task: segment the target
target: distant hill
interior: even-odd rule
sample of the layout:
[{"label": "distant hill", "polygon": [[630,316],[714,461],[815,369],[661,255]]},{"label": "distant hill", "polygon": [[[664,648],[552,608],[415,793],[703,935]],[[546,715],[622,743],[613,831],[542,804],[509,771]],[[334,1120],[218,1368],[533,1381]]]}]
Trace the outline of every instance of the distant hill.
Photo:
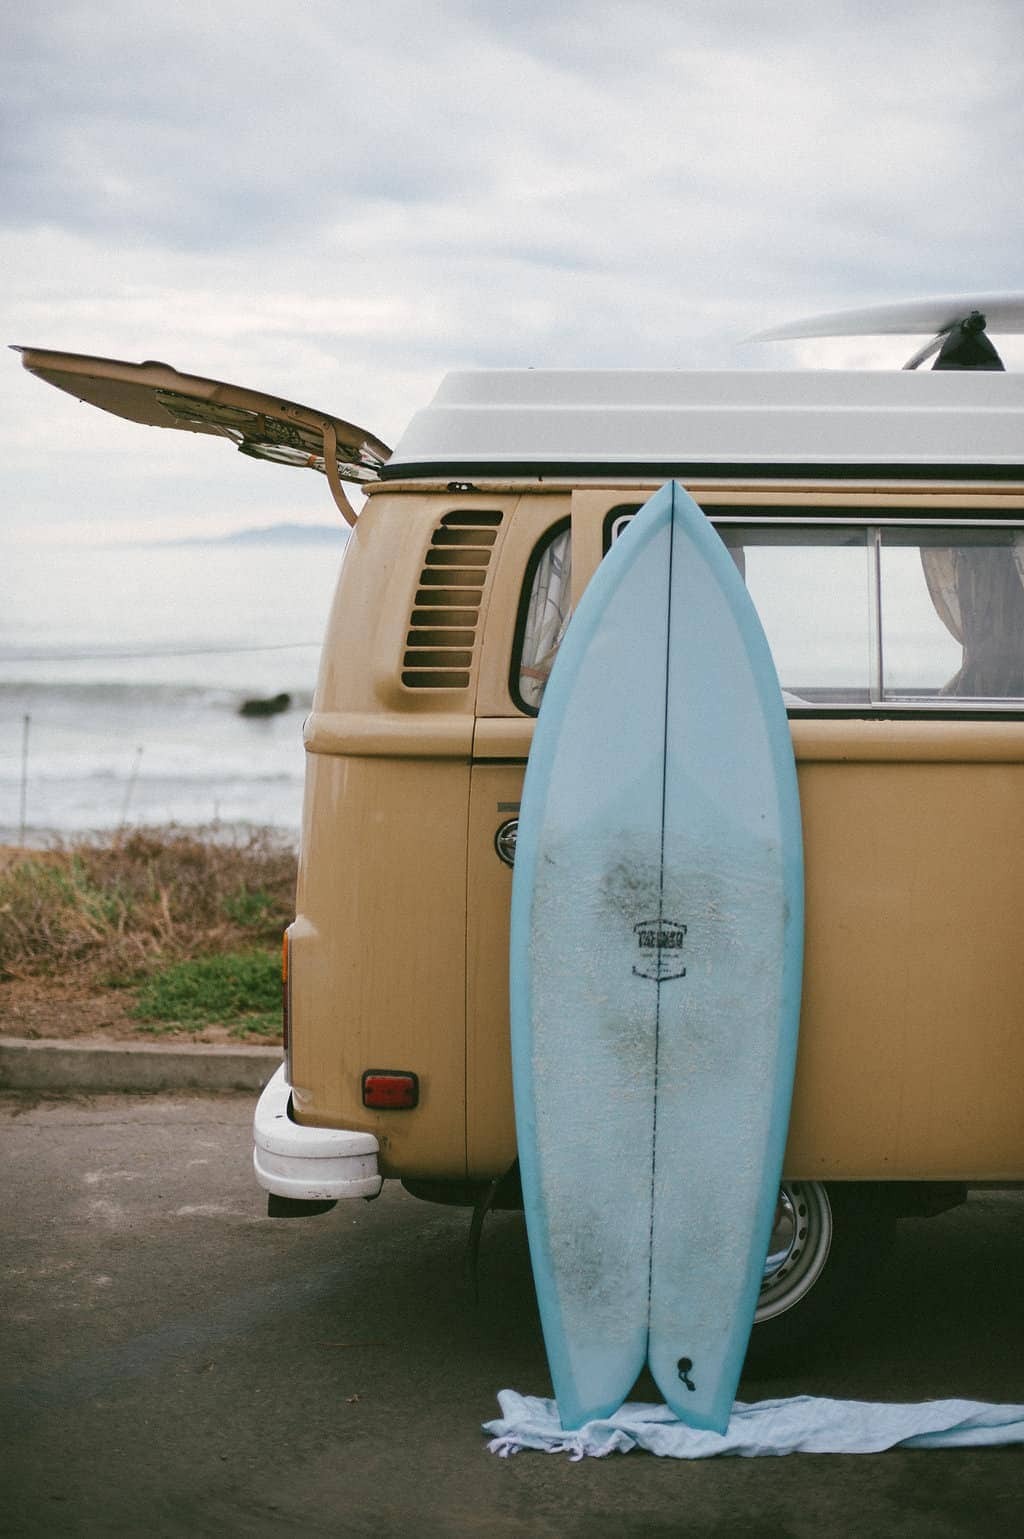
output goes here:
[{"label": "distant hill", "polygon": [[284,523],[241,530],[217,538],[213,543],[230,544],[336,544],[347,537],[348,528],[339,521],[336,525],[309,525]]},{"label": "distant hill", "polygon": [[337,546],[344,541],[348,533],[347,527],[340,522],[332,525],[312,525],[283,523],[240,530],[221,536],[193,536],[182,539],[154,542],[163,545],[181,546],[198,544],[255,546],[270,545]]}]

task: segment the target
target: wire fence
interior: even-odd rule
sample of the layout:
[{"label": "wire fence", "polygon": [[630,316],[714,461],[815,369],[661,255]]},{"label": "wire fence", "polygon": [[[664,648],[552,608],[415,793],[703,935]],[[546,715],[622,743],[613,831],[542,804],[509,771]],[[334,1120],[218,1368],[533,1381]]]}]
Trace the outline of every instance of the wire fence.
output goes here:
[{"label": "wire fence", "polygon": [[[25,712],[18,726],[19,743],[16,754],[0,754],[0,759],[17,760],[0,783],[0,844],[34,849],[76,838],[119,836],[134,827],[188,827],[226,838],[241,828],[271,828],[296,838],[300,824],[304,757],[298,728],[293,730],[297,758],[289,769],[277,755],[263,773],[257,744],[247,772],[228,762],[211,761],[208,775],[185,774],[180,780],[174,768],[161,759],[166,743],[158,744],[154,763],[144,743],[115,745],[99,775],[87,771],[80,781],[64,754],[55,755],[46,740],[45,723]],[[146,763],[152,764],[149,779],[142,773]],[[55,776],[55,761],[62,766]]]},{"label": "wire fence", "polygon": [[31,713],[26,713],[23,718],[19,807],[19,845],[24,846],[26,833],[29,744],[31,721]]}]

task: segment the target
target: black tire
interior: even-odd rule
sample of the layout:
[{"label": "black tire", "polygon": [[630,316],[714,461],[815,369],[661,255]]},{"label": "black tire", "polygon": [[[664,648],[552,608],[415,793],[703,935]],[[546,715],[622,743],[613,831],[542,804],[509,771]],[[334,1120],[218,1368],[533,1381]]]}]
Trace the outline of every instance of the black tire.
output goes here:
[{"label": "black tire", "polygon": [[791,1358],[796,1351],[808,1349],[852,1308],[857,1296],[884,1263],[894,1237],[896,1216],[882,1189],[870,1183],[785,1182],[781,1185],[780,1202],[784,1211],[774,1234],[768,1262],[776,1265],[766,1272],[747,1356],[748,1366],[766,1365],[783,1353]]}]

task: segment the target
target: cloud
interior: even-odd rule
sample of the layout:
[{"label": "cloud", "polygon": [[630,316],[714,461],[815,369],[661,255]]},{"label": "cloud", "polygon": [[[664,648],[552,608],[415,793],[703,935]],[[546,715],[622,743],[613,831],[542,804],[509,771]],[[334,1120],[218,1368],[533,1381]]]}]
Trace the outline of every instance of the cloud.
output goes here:
[{"label": "cloud", "polygon": [[[268,389],[351,417],[392,442],[447,368],[481,365],[718,366],[768,361],[739,339],[781,318],[902,296],[1017,287],[1024,228],[1018,184],[1022,118],[1020,10],[1015,0],[889,5],[857,0],[767,6],[750,0],[532,3],[309,0],[291,7],[227,0],[204,10],[151,0],[52,0],[11,20],[5,69],[8,124],[0,213],[8,339],[130,358],[161,357],[183,369]],[[241,469],[223,446],[144,432],[58,400],[10,367],[0,378],[9,516],[75,517],[88,480],[107,516],[132,520],[138,494],[154,519],[186,521],[203,505],[230,505]],[[318,480],[252,467],[265,500],[305,498],[292,483]],[[780,347],[769,358],[783,364],[799,354]]]}]

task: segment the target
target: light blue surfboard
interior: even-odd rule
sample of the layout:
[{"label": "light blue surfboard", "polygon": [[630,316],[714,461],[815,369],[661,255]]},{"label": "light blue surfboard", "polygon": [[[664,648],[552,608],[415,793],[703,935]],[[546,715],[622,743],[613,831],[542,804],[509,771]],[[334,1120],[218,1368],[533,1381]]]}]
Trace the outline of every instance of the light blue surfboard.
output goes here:
[{"label": "light blue surfboard", "polygon": [[571,621],[546,689],[525,776],[514,871],[511,938],[512,1055],[519,1154],[534,1276],[554,1388],[563,1425],[572,1428],[618,1409],[646,1363],[672,1411],[692,1426],[722,1431],[727,1424],[753,1319],[772,1224],[789,1114],[800,1000],[803,920],[801,831],[794,761],[784,704],[765,637],[737,567],[697,506],[679,484],[667,484],[646,504],[600,565]]}]

